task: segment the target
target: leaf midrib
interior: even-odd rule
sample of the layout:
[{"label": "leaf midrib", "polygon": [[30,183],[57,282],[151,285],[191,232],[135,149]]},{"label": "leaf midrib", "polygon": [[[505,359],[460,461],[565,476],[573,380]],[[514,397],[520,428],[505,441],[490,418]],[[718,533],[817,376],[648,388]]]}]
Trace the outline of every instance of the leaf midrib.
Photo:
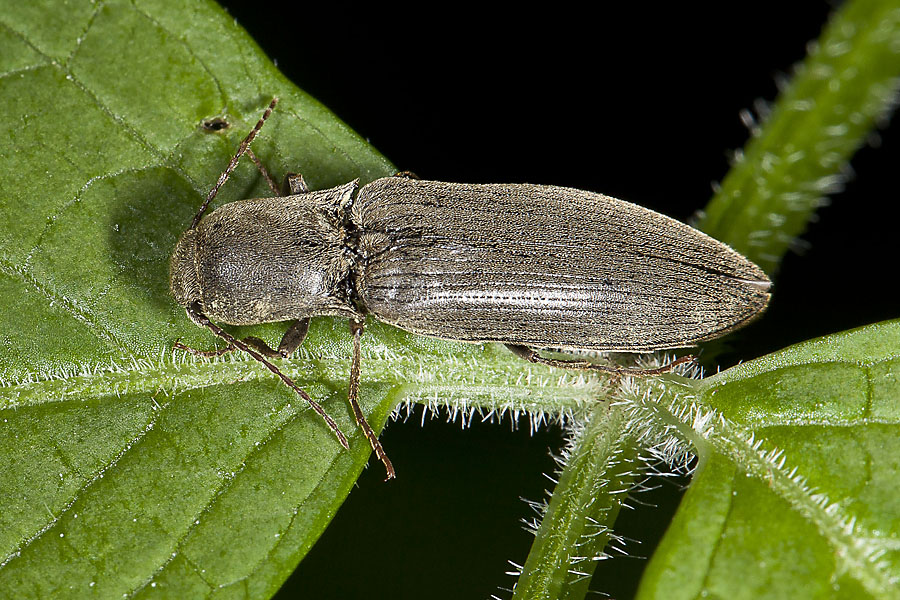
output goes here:
[{"label": "leaf midrib", "polygon": [[[275,377],[255,361],[240,355],[228,355],[210,360],[200,359],[175,350],[163,351],[157,359],[131,357],[105,363],[84,363],[56,373],[23,373],[18,381],[0,381],[0,411],[88,397],[107,397],[139,393],[155,394],[161,392],[172,394],[188,390],[260,380],[270,380]],[[389,351],[377,353],[364,355],[364,382],[385,381],[398,385],[415,384],[413,394],[448,398],[464,393],[468,399],[494,396],[505,398],[504,405],[538,408],[548,412],[580,409],[586,399],[598,398],[605,385],[600,379],[558,374],[541,367],[527,366],[529,373],[523,378],[521,365],[491,364],[475,368],[466,362],[461,364],[451,355],[398,355]],[[283,371],[302,385],[316,383],[339,387],[345,387],[349,370],[348,357],[331,353],[313,353],[302,351],[294,358],[277,361]],[[543,403],[534,394],[553,388],[553,398]],[[468,403],[486,409],[498,408],[495,403],[472,403]]]}]

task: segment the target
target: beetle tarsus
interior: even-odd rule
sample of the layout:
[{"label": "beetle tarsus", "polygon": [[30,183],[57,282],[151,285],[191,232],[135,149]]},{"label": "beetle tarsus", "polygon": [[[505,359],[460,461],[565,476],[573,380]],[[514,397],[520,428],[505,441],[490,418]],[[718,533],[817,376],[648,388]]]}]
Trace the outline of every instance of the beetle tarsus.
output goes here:
[{"label": "beetle tarsus", "polygon": [[282,186],[280,195],[284,196],[302,194],[310,191],[308,186],[301,173],[286,173]]}]

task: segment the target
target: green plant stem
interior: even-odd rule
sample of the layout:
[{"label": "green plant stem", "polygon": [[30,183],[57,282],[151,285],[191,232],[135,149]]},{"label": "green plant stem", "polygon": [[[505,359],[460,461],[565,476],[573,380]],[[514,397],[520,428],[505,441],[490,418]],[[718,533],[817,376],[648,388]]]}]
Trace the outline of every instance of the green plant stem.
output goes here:
[{"label": "green plant stem", "polygon": [[900,74],[900,14],[895,0],[854,0],[845,3],[834,15],[818,41],[810,45],[810,52],[767,115],[761,115],[758,124],[745,112],[753,136],[735,162],[697,224],[698,228],[727,243],[771,274],[827,196],[840,191],[848,175],[848,160],[895,105]]},{"label": "green plant stem", "polygon": [[553,598],[579,598],[584,596],[598,560],[608,558],[604,551],[613,533],[606,524],[614,521],[635,477],[634,466],[635,448],[630,442],[624,428],[626,418],[621,408],[598,404],[583,425],[575,430],[567,452],[566,463],[515,589],[514,599]]}]

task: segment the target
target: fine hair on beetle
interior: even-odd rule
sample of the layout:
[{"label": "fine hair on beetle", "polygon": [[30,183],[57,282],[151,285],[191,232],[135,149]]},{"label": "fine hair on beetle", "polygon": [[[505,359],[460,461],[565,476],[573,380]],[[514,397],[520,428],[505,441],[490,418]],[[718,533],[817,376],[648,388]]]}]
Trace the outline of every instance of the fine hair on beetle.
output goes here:
[{"label": "fine hair on beetle", "polygon": [[[688,355],[656,368],[640,369],[543,357],[537,350],[646,352],[694,346],[733,331],[759,316],[768,304],[770,281],[760,268],[728,246],[680,222],[640,206],[591,192],[552,186],[524,184],[465,184],[423,181],[407,172],[359,186],[357,180],[326,190],[310,191],[301,175],[288,173],[280,187],[249,147],[279,101],[274,97],[208,194],[189,227],[177,242],[170,262],[170,290],[192,321],[227,342],[226,348],[202,352],[175,341],[175,347],[205,358],[239,349],[264,365],[321,416],[345,449],[350,447],[344,434],[324,409],[269,359],[288,357],[302,345],[312,316],[348,317],[353,346],[348,398],[357,423],[391,479],[396,472],[358,404],[362,337],[366,315],[416,334],[457,341],[501,343],[526,361],[558,368],[642,376],[662,374],[694,359]],[[275,195],[228,203],[203,216],[245,153],[251,159]],[[276,349],[255,337],[237,339],[214,322],[236,325],[292,321]]]}]

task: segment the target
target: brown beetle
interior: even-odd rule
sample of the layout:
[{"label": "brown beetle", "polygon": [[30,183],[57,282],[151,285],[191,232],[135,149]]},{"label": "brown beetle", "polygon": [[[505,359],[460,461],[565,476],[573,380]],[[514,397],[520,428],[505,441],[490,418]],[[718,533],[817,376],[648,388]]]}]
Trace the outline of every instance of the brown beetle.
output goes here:
[{"label": "brown beetle", "polygon": [[[177,244],[171,260],[171,291],[192,320],[228,342],[227,350],[240,349],[264,364],[309,403],[325,420],[346,448],[346,438],[325,411],[267,358],[288,356],[302,344],[311,316],[347,316],[354,337],[349,396],[357,421],[392,479],[394,469],[359,408],[360,339],[366,314],[416,334],[469,342],[500,342],[527,360],[556,367],[644,375],[661,373],[691,358],[685,357],[658,369],[632,369],[542,357],[537,348],[640,352],[686,347],[724,335],[756,317],[768,304],[770,281],[759,267],[722,243],[682,223],[642,207],[599,194],[567,188],[526,184],[484,185],[431,182],[402,177],[381,178],[358,189],[355,181],[327,190],[309,191],[300,175],[287,175],[283,195],[231,202],[200,218],[243,154],[248,152],[277,195],[279,188],[248,147],[278,101],[273,99]],[[276,351],[257,338],[236,339],[211,321],[242,325],[293,320]]]}]

